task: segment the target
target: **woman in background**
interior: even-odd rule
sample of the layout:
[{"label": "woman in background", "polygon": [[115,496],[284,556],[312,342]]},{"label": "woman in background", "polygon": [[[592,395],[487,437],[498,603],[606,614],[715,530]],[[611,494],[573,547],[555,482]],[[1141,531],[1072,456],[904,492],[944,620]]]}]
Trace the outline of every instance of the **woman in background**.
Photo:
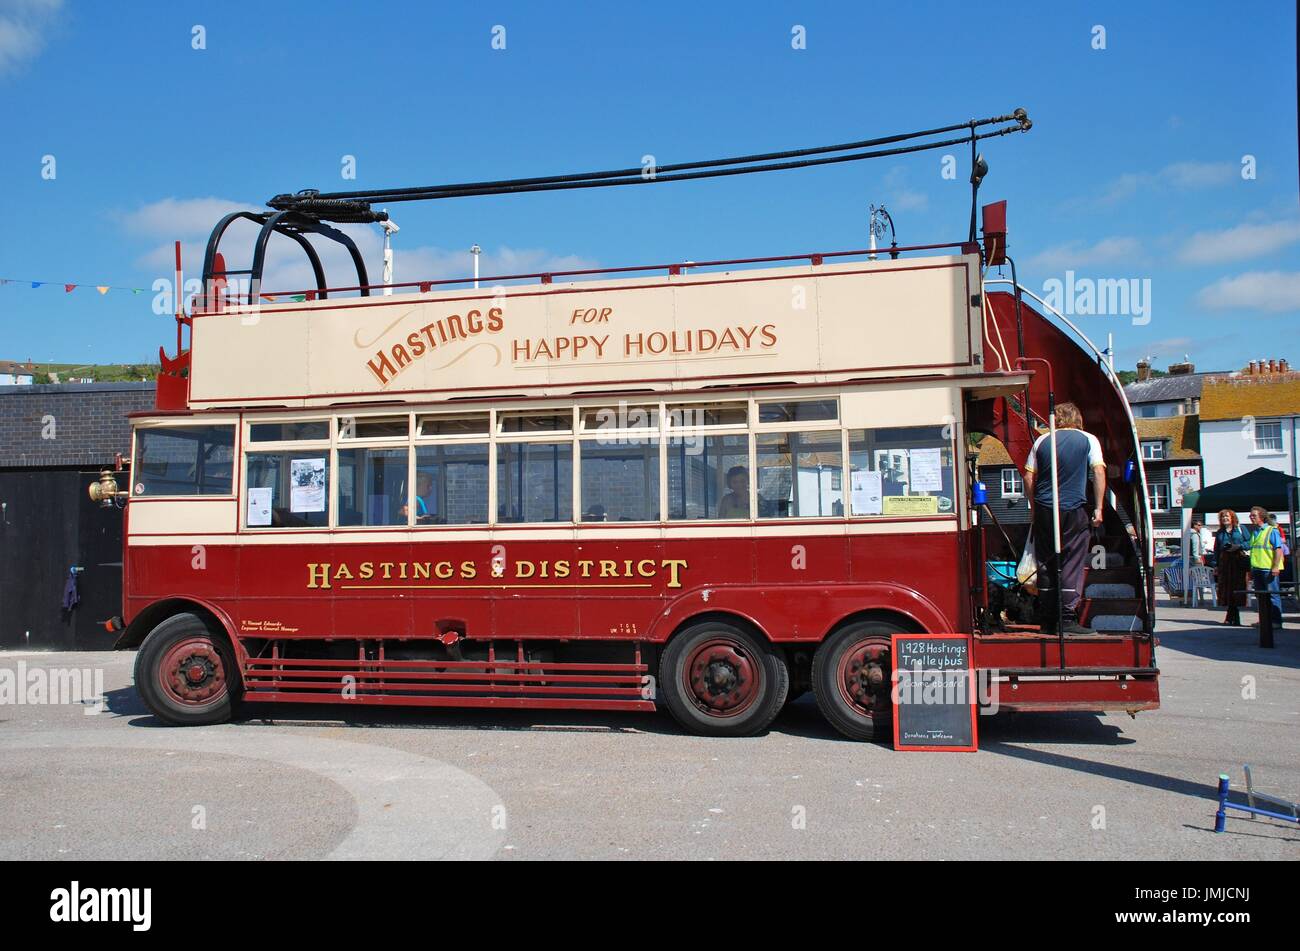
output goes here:
[{"label": "woman in background", "polygon": [[1206,556],[1214,566],[1219,603],[1227,606],[1227,613],[1223,623],[1232,626],[1240,626],[1239,609],[1247,604],[1247,578],[1249,559],[1250,536],[1248,531],[1240,526],[1235,512],[1225,509],[1218,513],[1219,526],[1215,534],[1212,552]]}]

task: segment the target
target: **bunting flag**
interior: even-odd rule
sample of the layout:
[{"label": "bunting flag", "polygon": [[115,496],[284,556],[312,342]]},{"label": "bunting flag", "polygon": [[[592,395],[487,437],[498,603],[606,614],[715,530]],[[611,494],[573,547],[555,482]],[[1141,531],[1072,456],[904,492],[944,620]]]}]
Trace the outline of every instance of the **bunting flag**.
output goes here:
[{"label": "bunting flag", "polygon": [[72,293],[77,289],[93,286],[102,297],[112,290],[128,292],[134,295],[144,293],[146,289],[142,288],[116,285],[85,284],[58,282],[28,280],[9,278],[0,278],[0,286],[27,284],[33,289],[38,289],[46,285],[62,283],[65,293]]}]

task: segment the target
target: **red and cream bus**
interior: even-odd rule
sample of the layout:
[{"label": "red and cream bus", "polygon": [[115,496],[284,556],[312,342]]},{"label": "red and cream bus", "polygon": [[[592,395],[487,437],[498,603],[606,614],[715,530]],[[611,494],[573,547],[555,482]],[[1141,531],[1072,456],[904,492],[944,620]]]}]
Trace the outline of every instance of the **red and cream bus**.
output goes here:
[{"label": "red and cream bus", "polygon": [[[1153,631],[1150,524],[1133,420],[1106,362],[1074,329],[1014,288],[984,282],[989,249],[974,243],[895,249],[889,259],[860,251],[444,282],[352,287],[230,297],[217,240],[209,245],[206,293],[186,318],[191,345],[164,361],[156,411],[135,415],[130,473],[105,474],[98,495],[125,507],[124,595],[118,646],[138,648],[135,682],[150,710],[170,724],[221,722],[237,701],[604,710],[668,710],[688,731],[743,736],[763,730],[789,700],[811,689],[829,723],[851,738],[887,736],[893,632],[970,633],[975,664],[997,687],[1000,706],[1022,710],[1148,710],[1159,705]],[[1057,400],[1073,399],[1104,446],[1111,472],[1103,557],[1094,560],[1082,616],[1095,635],[1045,635],[988,576],[987,562],[1016,559],[1025,529],[999,526],[974,500],[973,434],[993,434],[1022,461],[1047,410],[1048,363]]]}]

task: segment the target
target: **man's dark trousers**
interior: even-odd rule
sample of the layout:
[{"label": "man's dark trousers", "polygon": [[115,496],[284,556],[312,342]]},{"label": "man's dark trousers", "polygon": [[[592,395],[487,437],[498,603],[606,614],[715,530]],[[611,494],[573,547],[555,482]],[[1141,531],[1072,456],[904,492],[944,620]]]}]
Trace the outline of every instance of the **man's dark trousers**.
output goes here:
[{"label": "man's dark trousers", "polygon": [[[1091,520],[1088,506],[1060,511],[1062,611],[1066,621],[1077,620],[1079,603],[1083,594],[1082,588],[1091,537]],[[1041,614],[1045,626],[1054,631],[1056,606],[1052,562],[1054,548],[1052,506],[1035,504],[1033,532],[1036,555],[1039,565],[1039,585]]]}]

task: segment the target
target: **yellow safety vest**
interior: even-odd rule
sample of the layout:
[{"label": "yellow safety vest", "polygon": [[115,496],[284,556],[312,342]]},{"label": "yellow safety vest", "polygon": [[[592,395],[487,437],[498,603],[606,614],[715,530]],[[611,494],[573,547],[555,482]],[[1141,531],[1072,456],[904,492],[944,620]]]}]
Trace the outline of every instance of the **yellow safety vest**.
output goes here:
[{"label": "yellow safety vest", "polygon": [[1250,560],[1252,569],[1272,570],[1274,564],[1274,554],[1276,549],[1272,542],[1272,534],[1275,530],[1270,525],[1260,529],[1252,535],[1250,546]]}]

